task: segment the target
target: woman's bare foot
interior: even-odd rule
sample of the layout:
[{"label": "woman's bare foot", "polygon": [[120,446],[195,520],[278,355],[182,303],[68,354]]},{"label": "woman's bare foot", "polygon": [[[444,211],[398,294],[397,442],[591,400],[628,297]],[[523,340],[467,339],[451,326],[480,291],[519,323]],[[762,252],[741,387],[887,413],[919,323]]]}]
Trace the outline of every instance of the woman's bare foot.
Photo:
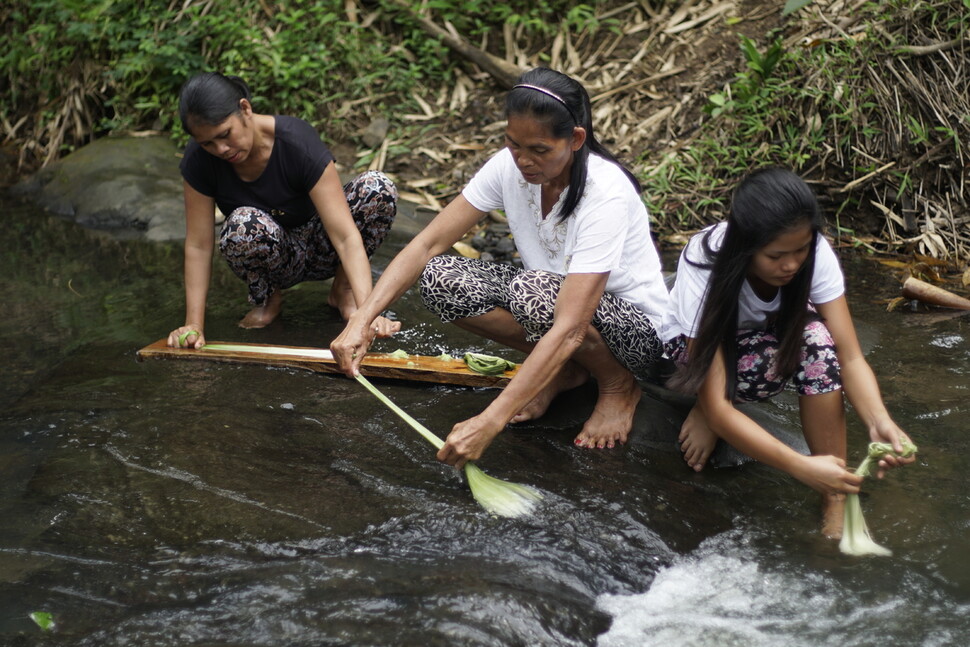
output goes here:
[{"label": "woman's bare foot", "polygon": [[328,298],[328,305],[338,310],[343,320],[347,321],[353,313],[357,311],[357,306],[350,283],[341,265],[337,269],[334,276]]},{"label": "woman's bare foot", "polygon": [[540,418],[546,412],[552,401],[558,394],[585,384],[589,377],[589,373],[573,362],[567,362],[554,379],[520,411],[510,419],[510,423],[518,423]]},{"label": "woman's bare foot", "polygon": [[265,305],[253,308],[239,323],[239,327],[249,329],[253,329],[265,327],[273,321],[280,314],[282,307],[282,290],[275,290],[269,297]]},{"label": "woman's bare foot", "polygon": [[699,409],[695,406],[690,412],[682,425],[678,438],[683,456],[689,467],[698,472],[702,470],[713,452],[718,438],[715,433],[711,430]]},{"label": "woman's bare foot", "polygon": [[824,537],[837,540],[842,538],[844,519],[845,494],[824,494],[822,497],[822,523],[821,530]]},{"label": "woman's bare foot", "polygon": [[642,391],[632,374],[627,372],[613,383],[600,385],[598,399],[593,412],[574,442],[577,446],[591,448],[613,448],[618,443],[625,443],[632,428],[634,415],[641,398]]}]

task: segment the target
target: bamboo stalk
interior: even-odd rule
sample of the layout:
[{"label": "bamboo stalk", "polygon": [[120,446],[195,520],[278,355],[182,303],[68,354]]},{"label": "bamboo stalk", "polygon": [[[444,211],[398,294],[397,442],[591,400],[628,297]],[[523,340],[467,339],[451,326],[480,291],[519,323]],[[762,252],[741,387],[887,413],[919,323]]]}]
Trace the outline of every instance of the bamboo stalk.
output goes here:
[{"label": "bamboo stalk", "polygon": [[970,300],[955,294],[949,291],[912,277],[908,277],[902,287],[902,293],[904,297],[917,300],[930,305],[963,310],[970,310]]}]

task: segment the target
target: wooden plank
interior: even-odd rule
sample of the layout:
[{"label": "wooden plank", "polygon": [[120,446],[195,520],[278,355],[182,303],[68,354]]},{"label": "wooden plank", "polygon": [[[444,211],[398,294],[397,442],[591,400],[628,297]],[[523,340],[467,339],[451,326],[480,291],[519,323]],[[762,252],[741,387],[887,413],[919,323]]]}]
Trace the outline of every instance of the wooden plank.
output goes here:
[{"label": "wooden plank", "polygon": [[[246,350],[221,350],[211,349],[207,346],[199,350],[168,347],[164,337],[136,352],[136,357],[140,361],[147,359],[182,359],[288,367],[330,374],[342,374],[327,350],[313,347],[275,346],[286,350],[286,355],[273,354],[259,350],[270,346],[265,344],[241,344],[233,342],[210,342],[211,345],[226,344],[246,347]],[[386,353],[369,353],[365,357],[360,369],[361,373],[367,377],[406,380],[479,387],[504,387],[515,373],[516,368],[496,376],[483,375],[470,370],[462,359],[446,360],[435,357],[419,355],[410,355],[406,358],[393,357]]]}]

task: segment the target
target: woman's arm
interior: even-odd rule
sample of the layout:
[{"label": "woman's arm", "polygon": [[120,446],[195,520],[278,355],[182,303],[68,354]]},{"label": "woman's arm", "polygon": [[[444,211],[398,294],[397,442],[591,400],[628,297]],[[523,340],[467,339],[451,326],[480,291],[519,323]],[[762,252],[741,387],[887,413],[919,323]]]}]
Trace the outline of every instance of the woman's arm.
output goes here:
[{"label": "woman's arm", "polygon": [[[905,432],[892,420],[884,404],[876,378],[861,349],[845,296],[841,296],[835,300],[816,306],[835,342],[845,394],[867,428],[872,441],[890,443],[897,452],[903,452],[901,441],[909,439]],[[902,459],[888,456],[879,462],[880,468],[877,476],[882,477],[886,469],[913,462],[915,458]]]},{"label": "woman's arm", "polygon": [[[190,346],[197,349],[205,344],[204,331],[206,300],[210,279],[215,236],[214,229],[215,202],[212,197],[206,196],[196,190],[187,182],[183,180],[183,189],[186,219],[186,236],[184,246],[184,272],[186,312],[184,325],[171,332],[166,343],[171,347]],[[197,331],[198,335],[188,335],[183,341],[179,338],[188,331]]]},{"label": "woman's arm", "polygon": [[361,361],[374,337],[373,322],[382,312],[399,298],[418,278],[429,260],[447,250],[486,214],[471,205],[463,196],[459,196],[450,203],[392,260],[365,300],[358,302],[358,309],[350,318],[343,331],[331,344],[331,349],[339,367],[350,377],[356,376]]},{"label": "woman's arm", "polygon": [[358,305],[364,302],[371,292],[372,284],[371,269],[362,238],[351,213],[335,164],[331,161],[324,170],[323,174],[309,193],[329,239],[333,245],[350,285],[355,300]]},{"label": "woman's arm", "polygon": [[553,325],[535,346],[510,382],[495,400],[480,414],[455,426],[437,456],[439,460],[460,467],[469,460],[476,460],[516,413],[520,411],[550,383],[582,344],[605,289],[609,277],[608,273],[567,274],[556,300]]},{"label": "woman's arm", "polygon": [[712,431],[741,452],[761,462],[786,472],[821,493],[857,493],[863,479],[846,470],[844,460],[834,456],[806,456],[795,451],[770,434],[753,420],[741,412],[725,397],[726,377],[722,350],[718,349],[699,392],[697,404]]}]

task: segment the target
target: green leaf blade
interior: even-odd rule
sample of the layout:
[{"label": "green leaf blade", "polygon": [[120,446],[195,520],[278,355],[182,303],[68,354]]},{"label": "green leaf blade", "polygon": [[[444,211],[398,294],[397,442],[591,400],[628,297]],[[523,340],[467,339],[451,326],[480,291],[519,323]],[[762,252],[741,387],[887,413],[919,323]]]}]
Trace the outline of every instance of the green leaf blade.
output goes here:
[{"label": "green leaf blade", "polygon": [[37,611],[29,614],[29,618],[43,631],[47,632],[53,630],[54,626],[55,626],[52,613]]}]

